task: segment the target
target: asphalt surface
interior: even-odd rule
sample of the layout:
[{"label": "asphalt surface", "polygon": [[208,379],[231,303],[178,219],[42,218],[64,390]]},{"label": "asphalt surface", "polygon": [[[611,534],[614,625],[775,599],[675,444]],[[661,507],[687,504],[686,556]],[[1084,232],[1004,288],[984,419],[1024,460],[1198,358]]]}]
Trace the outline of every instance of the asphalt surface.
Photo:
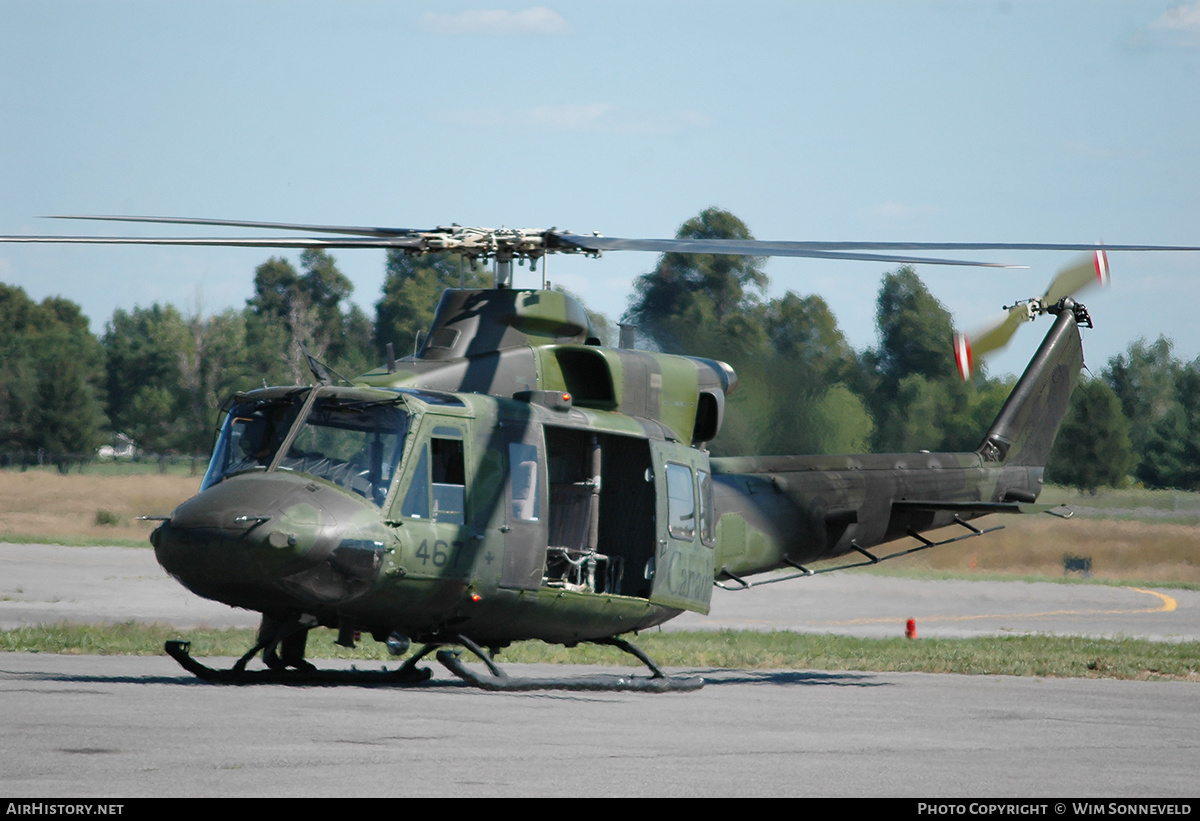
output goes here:
[{"label": "asphalt surface", "polygon": [[[667,624],[664,629],[744,629],[834,633],[871,637],[903,635],[907,619],[915,620],[918,636],[945,637],[1041,632],[1066,635],[1133,636],[1162,640],[1200,640],[1200,591],[1161,590],[1041,583],[912,580],[845,572],[787,581],[740,591],[715,590],[710,615],[685,614]],[[258,626],[258,615],[197,597],[180,586],[158,566],[151,549],[0,544],[0,629],[60,621],[99,622],[165,622],[181,627]]]},{"label": "asphalt surface", "polygon": [[[435,679],[421,688],[218,686],[201,683],[166,658],[0,654],[0,794],[13,797],[264,796],[903,796],[922,798],[1059,797],[1163,798],[1196,796],[1200,738],[1197,684],[944,675],[715,670],[674,671],[706,678],[703,690],[674,694],[543,692],[489,693],[466,687],[434,663]],[[915,617],[919,634],[1031,631],[1144,635],[1167,640],[1196,637],[1197,596],[1181,592],[1071,586],[911,581],[847,574],[783,583],[741,593],[718,591],[711,618],[683,617],[672,626],[821,630],[892,636]],[[0,545],[0,626],[61,621],[161,621],[181,626],[257,624],[255,615],[194,598],[156,567],[150,550]],[[511,676],[585,675],[589,669],[510,665]]]},{"label": "asphalt surface", "polygon": [[[538,692],[513,694],[481,692],[442,676],[417,691],[360,687],[225,687],[201,684],[164,658],[0,654],[0,794],[11,797],[261,796],[755,796],[1064,797],[1195,797],[1200,724],[1196,683],[1069,680],[913,674],[701,671],[710,682],[700,691],[678,694]],[[512,665],[513,675],[563,675],[560,668]]]}]

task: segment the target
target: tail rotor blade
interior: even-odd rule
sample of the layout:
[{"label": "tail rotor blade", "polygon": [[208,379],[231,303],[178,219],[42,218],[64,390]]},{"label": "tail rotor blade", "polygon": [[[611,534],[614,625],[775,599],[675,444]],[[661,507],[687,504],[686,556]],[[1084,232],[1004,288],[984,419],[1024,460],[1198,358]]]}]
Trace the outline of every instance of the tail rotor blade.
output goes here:
[{"label": "tail rotor blade", "polygon": [[1048,307],[1053,305],[1063,298],[1093,284],[1105,287],[1109,284],[1109,268],[1105,251],[1097,250],[1090,256],[1059,272],[1050,285],[1043,299],[1044,304]]},{"label": "tail rotor blade", "polygon": [[1032,318],[1027,303],[1018,303],[981,330],[973,333],[955,332],[954,337],[954,348],[957,367],[962,379],[967,380],[973,372],[975,359],[1006,346],[1018,328],[1026,321]]},{"label": "tail rotor blade", "polygon": [[975,359],[1005,346],[1019,327],[1026,321],[1030,321],[1054,308],[1060,300],[1094,284],[1105,288],[1109,283],[1109,268],[1105,250],[1096,250],[1088,257],[1060,271],[1055,277],[1042,298],[1019,302],[1008,309],[1007,314],[987,325],[982,332],[970,334],[956,332],[954,336],[955,359],[960,376],[965,380],[969,378],[973,370]]},{"label": "tail rotor blade", "polygon": [[965,381],[971,376],[973,366],[972,353],[969,337],[965,333],[955,332],[953,338],[953,345],[957,368],[961,378]]}]

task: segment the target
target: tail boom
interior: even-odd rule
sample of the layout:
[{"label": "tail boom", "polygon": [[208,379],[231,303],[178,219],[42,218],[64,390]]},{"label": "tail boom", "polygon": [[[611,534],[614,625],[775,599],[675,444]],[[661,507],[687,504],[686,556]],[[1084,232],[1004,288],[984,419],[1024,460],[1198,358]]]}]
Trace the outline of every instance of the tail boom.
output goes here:
[{"label": "tail boom", "polygon": [[1078,330],[1082,308],[1065,299],[1056,321],[976,451],[967,453],[874,454],[858,456],[791,456],[718,458],[711,460],[716,491],[715,506],[719,521],[716,569],[741,576],[829,558],[995,512],[1025,512],[1041,493],[1043,468],[1082,366],[1082,347]]}]

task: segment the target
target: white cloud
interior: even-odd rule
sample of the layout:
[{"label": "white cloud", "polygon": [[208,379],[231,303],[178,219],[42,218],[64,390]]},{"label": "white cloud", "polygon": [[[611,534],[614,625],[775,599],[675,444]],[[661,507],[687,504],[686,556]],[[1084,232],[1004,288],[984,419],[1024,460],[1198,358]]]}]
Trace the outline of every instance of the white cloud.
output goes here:
[{"label": "white cloud", "polygon": [[1142,34],[1133,41],[1140,46],[1154,48],[1200,48],[1200,0],[1189,4],[1173,6],[1150,23]]},{"label": "white cloud", "polygon": [[573,33],[573,28],[560,14],[548,8],[539,6],[514,12],[505,10],[472,10],[456,13],[445,13],[427,12],[421,17],[421,24],[426,30],[441,34],[486,34],[496,36],[531,34],[544,35],[557,35]]},{"label": "white cloud", "polygon": [[1176,6],[1169,9],[1149,25],[1150,29],[1160,29],[1200,33],[1200,2],[1196,2],[1191,5]]}]

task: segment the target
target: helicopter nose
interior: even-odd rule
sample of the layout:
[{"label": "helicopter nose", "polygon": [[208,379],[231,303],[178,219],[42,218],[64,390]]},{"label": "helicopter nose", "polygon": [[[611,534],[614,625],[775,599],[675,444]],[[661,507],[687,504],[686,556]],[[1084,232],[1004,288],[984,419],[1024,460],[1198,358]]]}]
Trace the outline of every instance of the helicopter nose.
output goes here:
[{"label": "helicopter nose", "polygon": [[379,518],[378,510],[337,489],[297,476],[275,473],[232,476],[184,503],[150,536],[160,565],[190,590],[205,597],[236,606],[260,611],[341,604],[365,593],[380,575],[387,532]]}]

